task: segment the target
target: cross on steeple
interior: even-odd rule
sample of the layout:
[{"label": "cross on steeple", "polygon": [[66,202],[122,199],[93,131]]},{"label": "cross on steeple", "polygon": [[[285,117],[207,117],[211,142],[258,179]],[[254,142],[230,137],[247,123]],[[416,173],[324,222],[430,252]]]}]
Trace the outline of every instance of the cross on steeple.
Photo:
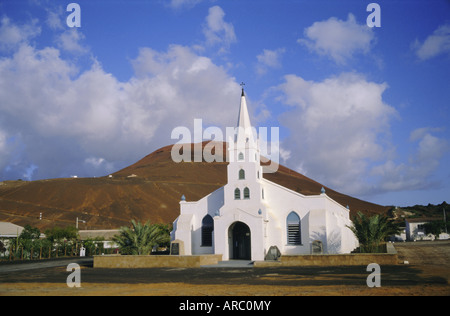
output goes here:
[{"label": "cross on steeple", "polygon": [[242,96],[246,95],[244,93],[244,89],[245,83],[243,82],[242,81],[240,85],[242,88]]}]

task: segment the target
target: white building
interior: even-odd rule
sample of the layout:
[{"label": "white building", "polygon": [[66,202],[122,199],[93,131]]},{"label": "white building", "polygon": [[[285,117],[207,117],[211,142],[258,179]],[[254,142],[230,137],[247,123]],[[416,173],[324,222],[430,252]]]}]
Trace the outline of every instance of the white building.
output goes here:
[{"label": "white building", "polygon": [[0,222],[0,238],[17,238],[21,234],[24,229],[24,227],[8,222]]},{"label": "white building", "polygon": [[436,236],[426,231],[426,224],[435,221],[440,220],[436,218],[410,218],[405,220],[405,224],[406,240],[410,241],[423,240],[433,240],[437,239],[441,240],[445,240],[449,239],[449,233],[443,232]]},{"label": "white building", "polygon": [[222,254],[224,260],[235,259],[264,260],[271,246],[276,246],[282,255],[289,255],[319,253],[330,254],[349,253],[358,246],[356,238],[346,225],[351,225],[349,210],[327,196],[323,189],[320,195],[306,196],[264,179],[263,170],[260,164],[260,152],[258,142],[251,127],[244,90],[242,91],[238,122],[238,130],[234,142],[228,142],[228,156],[230,162],[227,167],[227,184],[196,202],[187,202],[183,197],[180,203],[180,215],[175,221],[171,239],[183,241],[185,255],[209,254]]}]

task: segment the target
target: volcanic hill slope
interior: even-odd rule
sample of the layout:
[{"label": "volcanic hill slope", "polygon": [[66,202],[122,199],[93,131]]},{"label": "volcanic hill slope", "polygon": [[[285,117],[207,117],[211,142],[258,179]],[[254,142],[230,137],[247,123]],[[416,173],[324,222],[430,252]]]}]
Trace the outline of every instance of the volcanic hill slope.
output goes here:
[{"label": "volcanic hill slope", "polygon": [[[14,223],[23,226],[27,224],[43,229],[55,226],[75,226],[77,216],[83,222],[79,222],[79,229],[112,229],[130,225],[131,218],[144,222],[149,220],[153,223],[172,223],[179,214],[179,202],[182,195],[189,201],[196,201],[226,184],[226,178],[227,162],[187,162],[175,163],[171,157],[172,146],[166,146],[150,154],[136,163],[109,176],[97,178],[56,179],[32,181],[8,181],[0,182],[0,220]],[[326,188],[326,194],[344,206],[348,205],[353,216],[358,210],[367,213],[383,213],[387,211],[386,207],[363,201],[334,191],[321,184],[281,165],[277,172],[264,174],[265,178],[305,195],[319,194],[322,187]],[[192,158],[197,154],[192,148]],[[222,148],[225,154],[225,143]],[[42,220],[38,219],[42,212]]]}]

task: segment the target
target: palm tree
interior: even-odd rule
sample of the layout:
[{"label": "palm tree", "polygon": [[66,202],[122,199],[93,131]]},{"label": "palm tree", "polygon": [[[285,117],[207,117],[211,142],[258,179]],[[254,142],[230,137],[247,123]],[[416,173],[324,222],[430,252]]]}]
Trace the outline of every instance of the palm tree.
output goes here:
[{"label": "palm tree", "polygon": [[379,251],[379,247],[385,240],[389,236],[398,233],[399,229],[398,225],[392,222],[387,216],[378,214],[371,217],[369,217],[358,211],[357,215],[353,219],[353,226],[346,226],[352,231],[359,242],[361,252],[372,253]]},{"label": "palm tree", "polygon": [[114,237],[113,239],[119,246],[120,251],[122,254],[135,255],[149,255],[154,247],[160,244],[167,243],[170,238],[168,234],[157,225],[153,225],[148,222],[144,224],[131,220],[132,227],[121,227],[119,235]]}]

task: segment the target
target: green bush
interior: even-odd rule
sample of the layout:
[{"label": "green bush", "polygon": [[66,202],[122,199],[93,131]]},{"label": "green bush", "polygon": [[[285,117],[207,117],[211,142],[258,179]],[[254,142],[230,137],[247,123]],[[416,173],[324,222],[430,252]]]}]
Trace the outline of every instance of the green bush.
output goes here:
[{"label": "green bush", "polygon": [[170,242],[170,235],[167,229],[158,224],[150,224],[150,222],[142,224],[133,220],[131,222],[131,227],[121,227],[119,235],[114,237],[113,239],[119,246],[119,250],[121,254],[130,255],[147,255],[151,254],[152,250],[155,246],[166,244]]},{"label": "green bush", "polygon": [[357,215],[352,219],[353,225],[347,227],[352,230],[360,245],[360,252],[367,253],[376,253],[382,251],[383,244],[388,237],[399,232],[399,226],[388,218],[387,216],[377,214],[371,217],[369,217],[358,211]]}]

